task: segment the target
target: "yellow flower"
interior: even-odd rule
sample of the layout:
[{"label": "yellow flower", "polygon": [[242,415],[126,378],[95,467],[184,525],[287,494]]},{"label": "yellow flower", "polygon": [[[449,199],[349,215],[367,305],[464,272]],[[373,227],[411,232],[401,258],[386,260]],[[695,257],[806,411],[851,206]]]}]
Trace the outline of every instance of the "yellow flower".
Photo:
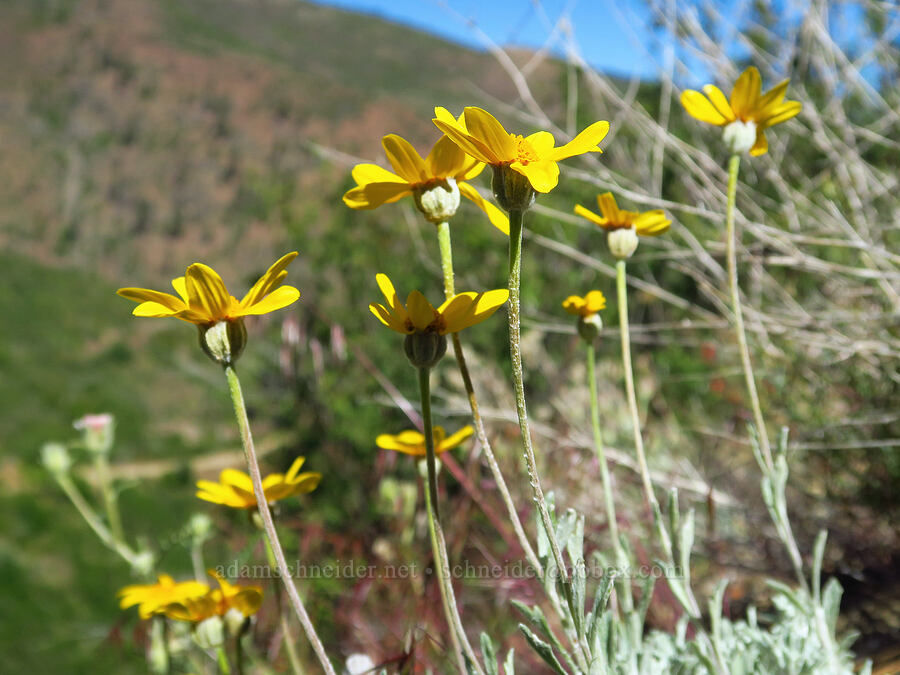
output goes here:
[{"label": "yellow flower", "polygon": [[192,580],[177,583],[170,575],[161,574],[156,584],[132,585],[122,588],[118,593],[120,599],[120,607],[124,609],[138,604],[139,615],[142,619],[146,619],[156,614],[164,613],[167,607],[173,603],[184,602],[205,596],[210,591],[209,586],[205,583]]},{"label": "yellow flower", "polygon": [[[198,490],[196,497],[214,503],[241,509],[255,508],[257,504],[250,476],[242,471],[231,469],[225,469],[220,474],[219,483],[200,479],[197,483]],[[297,457],[286,474],[274,473],[265,477],[262,482],[266,501],[270,503],[292,496],[308,493],[316,489],[321,479],[321,474],[312,472],[298,473],[305,460],[305,457]]]},{"label": "yellow flower", "polygon": [[[376,444],[379,448],[396,451],[418,457],[426,457],[425,438],[424,433],[414,430],[406,430],[396,435],[385,434],[379,435],[376,439]],[[433,428],[434,449],[436,456],[456,447],[473,434],[473,428],[468,425],[450,436],[446,436],[445,430],[438,425]]]},{"label": "yellow flower", "polygon": [[281,284],[287,274],[286,267],[299,253],[293,252],[284,256],[271,266],[240,301],[228,292],[220,276],[211,268],[201,263],[194,263],[188,267],[185,276],[174,279],[172,285],[179,296],[143,288],[121,288],[116,292],[121,296],[140,303],[133,311],[134,316],[147,317],[175,317],[202,327],[211,326],[221,321],[233,322],[245,316],[269,313],[290,305],[300,297],[299,291],[294,287]]},{"label": "yellow flower", "polygon": [[492,315],[508,298],[508,289],[498,289],[480,293],[470,292],[456,294],[436,308],[429,303],[421,292],[414,290],[408,296],[406,304],[401,303],[392,283],[385,274],[377,274],[376,280],[387,301],[386,305],[375,303],[369,305],[370,311],[386,326],[396,331],[407,335],[427,332],[442,335],[458,332],[465,328],[483,321]]},{"label": "yellow flower", "polygon": [[558,184],[559,168],[557,162],[570,157],[591,152],[602,152],[598,144],[608,133],[609,123],[605,121],[595,122],[563,146],[556,147],[553,135],[543,130],[525,137],[508,133],[491,114],[478,107],[466,107],[459,121],[445,108],[437,107],[433,121],[440,130],[470,156],[479,161],[497,167],[507,167],[525,177],[536,192],[548,193]]},{"label": "yellow flower", "polygon": [[219,588],[209,590],[207,586],[207,593],[199,597],[186,598],[169,604],[165,607],[163,612],[168,618],[187,622],[198,623],[214,616],[224,617],[233,608],[246,618],[257,612],[262,604],[263,594],[262,588],[258,586],[244,586],[232,585],[213,570],[208,570],[208,574],[218,580]]},{"label": "yellow flower", "polygon": [[647,236],[654,236],[662,234],[669,228],[671,221],[666,218],[663,210],[654,210],[643,212],[637,212],[620,210],[617,205],[612,193],[608,192],[597,196],[598,207],[602,215],[597,214],[580,205],[574,206],[574,212],[608,231],[633,227],[638,235]]},{"label": "yellow flower", "polygon": [[437,142],[424,160],[410,143],[398,135],[392,134],[383,137],[382,144],[386,155],[396,174],[374,164],[357,164],[351,174],[358,185],[344,194],[343,202],[352,209],[373,209],[387,203],[392,203],[410,195],[420,198],[422,194],[436,188],[450,191],[448,179],[455,181],[460,194],[473,202],[487,214],[492,224],[507,235],[509,231],[508,219],[497,207],[483,199],[476,189],[467,182],[483,172],[484,164],[469,157],[458,146],[445,136]]},{"label": "yellow flower", "polygon": [[[706,96],[695,90],[687,90],[682,93],[681,101],[687,112],[698,120],[719,126],[729,127],[738,121],[751,132],[755,132],[755,139],[751,138],[752,146],[748,148],[752,156],[764,155],[768,149],[767,139],[764,132],[767,128],[796,116],[803,106],[799,101],[785,101],[784,97],[789,80],[785,80],[763,95],[761,91],[761,77],[756,67],[750,66],[740,75],[735,84],[729,101],[718,87],[710,84],[702,87]],[[738,148],[733,151],[740,151],[744,148]]]},{"label": "yellow flower", "polygon": [[562,304],[563,308],[569,313],[583,318],[587,318],[598,313],[606,307],[606,299],[602,292],[598,290],[591,290],[583,297],[572,295],[565,299]]}]

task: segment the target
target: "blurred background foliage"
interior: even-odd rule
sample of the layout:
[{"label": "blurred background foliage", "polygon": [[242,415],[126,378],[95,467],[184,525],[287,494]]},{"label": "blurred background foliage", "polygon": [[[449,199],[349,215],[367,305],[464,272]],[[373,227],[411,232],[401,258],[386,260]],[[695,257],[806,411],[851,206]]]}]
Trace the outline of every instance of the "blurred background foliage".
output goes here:
[{"label": "blurred background foliage", "polygon": [[[301,252],[288,277],[304,294],[298,306],[251,322],[251,344],[240,364],[255,432],[271,470],[282,470],[299,454],[325,476],[319,489],[280,513],[290,559],[398,563],[419,559],[425,530],[408,500],[418,478],[413,463],[375,451],[374,437],[412,426],[380,381],[415,401],[415,380],[394,336],[379,329],[366,304],[377,298],[374,273],[388,272],[402,293],[417,287],[436,300],[441,292],[436,237],[408,203],[353,213],[340,202],[355,161],[381,161],[380,136],[399,132],[425,153],[438,136],[430,121],[433,106],[484,105],[515,129],[538,129],[551,119],[570,132],[600,118],[613,123],[602,158],[569,162],[558,190],[542,199],[528,222],[523,297],[527,378],[546,480],[561,502],[588,514],[588,548],[607,546],[588,431],[585,374],[575,333],[558,305],[566,295],[600,287],[609,297],[608,324],[617,310],[602,236],[570,211],[610,188],[631,208],[667,207],[675,222],[669,237],[645,242],[629,269],[638,281],[632,306],[636,367],[649,451],[661,485],[676,485],[701,513],[704,534],[696,560],[703,589],[727,575],[733,616],[750,601],[765,605],[762,575],[788,576],[787,560],[771,539],[745,434],[743,387],[721,297],[723,159],[715,134],[682,114],[670,79],[643,82],[604,77],[579,64],[509,49],[531,89],[518,88],[497,59],[401,26],[305,2],[218,0],[38,0],[0,3],[0,243],[0,309],[6,320],[0,347],[0,640],[5,672],[143,672],[144,628],[117,607],[114,591],[130,581],[127,568],[99,546],[36,461],[42,442],[74,439],[70,421],[92,411],[117,417],[115,463],[127,531],[159,552],[161,569],[177,575],[191,571],[180,533],[191,512],[206,511],[223,533],[207,549],[207,563],[260,559],[262,549],[244,518],[195,501],[192,481],[243,463],[224,380],[197,348],[193,328],[178,322],[137,321],[113,290],[126,284],[162,289],[196,259],[214,266],[238,294],[287,249]],[[756,3],[747,16],[746,51],[764,57],[764,83],[775,84],[774,70],[793,77],[788,97],[805,101],[804,116],[770,135],[771,155],[744,163],[739,203],[747,232],[742,279],[752,312],[749,320],[770,428],[791,427],[793,518],[804,551],[823,525],[832,532],[825,570],[846,584],[846,622],[864,634],[856,648],[869,655],[900,639],[897,523],[900,428],[898,298],[898,18],[886,3],[857,3],[864,32],[878,40],[875,57],[853,41],[831,51],[815,18],[829,3],[812,3],[799,28],[767,3]],[[439,627],[435,588],[371,579],[309,581],[310,608],[334,656],[361,650],[386,661],[408,649],[407,633],[420,624]],[[444,471],[451,559],[472,561],[515,560],[519,554],[476,451],[455,451],[455,477]],[[531,507],[519,460],[503,320],[493,320],[465,335],[491,434],[524,513]],[[613,333],[599,345],[600,395],[621,509],[630,537],[639,543],[644,525]],[[505,284],[506,242],[479,212],[466,206],[452,223],[458,289],[495,288]],[[536,601],[527,581],[467,582],[462,613],[493,634],[513,635],[507,600]],[[728,82],[743,66],[712,50],[722,18],[700,12],[661,27],[702,51],[716,82]],[[449,359],[436,375],[439,424],[455,430],[469,417],[460,384]],[[658,597],[650,621],[662,628],[673,625],[674,599]],[[861,82],[846,79],[842,56],[877,64]],[[266,606],[256,630],[261,650],[274,613]],[[428,663],[435,649],[417,632],[418,658]],[[699,55],[668,73],[681,83]]]}]

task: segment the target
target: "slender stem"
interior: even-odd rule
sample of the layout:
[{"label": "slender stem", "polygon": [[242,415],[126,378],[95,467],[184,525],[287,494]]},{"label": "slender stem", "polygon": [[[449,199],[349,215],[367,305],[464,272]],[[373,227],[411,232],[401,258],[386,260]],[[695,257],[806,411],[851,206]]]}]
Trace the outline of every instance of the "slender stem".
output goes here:
[{"label": "slender stem", "polygon": [[750,357],[744,325],[738,280],[736,252],[737,235],[735,229],[735,214],[736,192],[740,161],[740,154],[733,154],[730,158],[728,168],[727,202],[726,211],[726,250],[727,268],[736,336],[738,341],[742,367],[763,457],[770,470],[773,466],[770,443],[761,408]]},{"label": "slender stem", "polygon": [[466,635],[457,607],[450,572],[449,560],[440,519],[436,472],[436,459],[434,447],[430,389],[430,368],[420,366],[418,373],[426,451],[427,487],[425,492],[430,535],[441,596],[460,673],[467,672],[466,661],[463,657],[463,650],[473,667],[480,675],[484,675]]},{"label": "slender stem", "polygon": [[[472,381],[458,333],[453,333],[452,340],[454,351],[469,403],[475,427],[476,437],[481,447],[499,492],[507,509],[508,515],[518,540],[530,565],[534,568],[539,578],[543,576],[543,567],[534,551],[522,524],[510,492],[488,439]],[[437,227],[443,275],[445,296],[449,298],[455,295],[454,275],[449,224],[443,221]]]},{"label": "slender stem", "polygon": [[[303,675],[303,669],[290,630],[289,620],[287,615],[283,610],[281,594],[277,594],[276,599],[283,639],[292,671],[296,675]],[[273,550],[268,538],[263,537],[266,553],[268,563],[270,567],[276,567],[277,564]]]},{"label": "slender stem", "polygon": [[225,648],[222,645],[216,648],[217,656],[217,660],[219,671],[222,675],[231,675],[231,669],[229,665]]},{"label": "slender stem", "polygon": [[105,509],[112,536],[119,541],[125,541],[123,528],[117,502],[117,497],[113,487],[110,472],[108,459],[105,452],[96,452],[94,462],[104,502]]},{"label": "slender stem", "polygon": [[562,556],[540,482],[527,414],[520,342],[520,300],[523,212],[513,210],[508,212],[510,225],[509,238],[509,291],[508,314],[510,349],[518,418],[523,441],[524,455],[534,498],[550,545],[555,565],[562,581],[567,598],[572,609],[572,600],[571,579]]},{"label": "slender stem", "polygon": [[324,671],[329,675],[337,675],[317,634],[291,576],[279,538],[264,493],[258,461],[255,450],[239,379],[233,367],[226,366],[225,371],[241,436],[249,471],[265,532],[272,546],[278,568],[291,603]]}]

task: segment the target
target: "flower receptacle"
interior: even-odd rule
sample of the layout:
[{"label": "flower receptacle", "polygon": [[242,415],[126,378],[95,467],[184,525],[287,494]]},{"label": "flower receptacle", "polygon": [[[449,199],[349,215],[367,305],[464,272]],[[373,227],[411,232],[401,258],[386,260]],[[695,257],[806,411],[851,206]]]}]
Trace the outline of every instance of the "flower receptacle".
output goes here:
[{"label": "flower receptacle", "polygon": [[526,211],[533,205],[535,198],[535,191],[527,177],[510,168],[508,164],[492,165],[493,170],[492,187],[493,193],[498,205],[508,213],[512,211]]},{"label": "flower receptacle", "polygon": [[247,338],[247,333],[243,319],[220,321],[210,326],[199,326],[199,340],[201,348],[213,361],[223,366],[229,366],[234,364],[241,354],[246,344]]},{"label": "flower receptacle", "polygon": [[418,368],[433,368],[445,354],[447,349],[447,340],[445,336],[433,331],[409,333],[404,340],[404,351],[411,364]]}]

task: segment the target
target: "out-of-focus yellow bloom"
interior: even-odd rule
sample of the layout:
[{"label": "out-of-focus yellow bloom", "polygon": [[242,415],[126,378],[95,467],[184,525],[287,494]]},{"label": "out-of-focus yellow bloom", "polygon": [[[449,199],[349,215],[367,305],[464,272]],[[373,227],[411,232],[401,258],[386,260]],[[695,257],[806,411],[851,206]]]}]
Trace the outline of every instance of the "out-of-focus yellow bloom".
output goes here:
[{"label": "out-of-focus yellow bloom", "polygon": [[139,617],[146,619],[156,614],[164,614],[166,609],[170,604],[190,601],[203,597],[210,591],[209,586],[205,583],[192,580],[177,583],[170,575],[161,574],[156,584],[132,585],[122,588],[118,593],[120,600],[120,608],[125,609],[138,604]]},{"label": "out-of-focus yellow bloom", "polygon": [[662,234],[669,228],[671,221],[666,218],[665,213],[661,210],[652,210],[644,212],[627,211],[619,209],[612,193],[608,192],[597,196],[597,201],[601,216],[580,205],[574,206],[574,212],[606,230],[609,231],[634,227],[637,234],[644,236],[654,236]]},{"label": "out-of-focus yellow bloom", "polygon": [[116,292],[121,296],[139,303],[132,313],[137,317],[167,317],[172,316],[199,326],[211,326],[221,321],[235,321],[245,316],[266,314],[288,306],[300,297],[299,291],[291,286],[281,285],[287,274],[286,268],[299,253],[293,252],[284,256],[271,266],[240,301],[228,292],[221,278],[213,269],[202,263],[194,263],[188,267],[185,276],[174,279],[172,285],[179,296],[143,288],[121,288]]},{"label": "out-of-focus yellow bloom", "polygon": [[726,127],[736,122],[754,124],[755,140],[749,150],[752,156],[764,155],[768,149],[765,129],[794,117],[801,111],[802,105],[799,101],[785,101],[784,97],[789,82],[788,78],[763,95],[761,91],[761,77],[756,67],[749,66],[739,77],[735,83],[729,100],[719,88],[711,84],[705,85],[703,91],[706,96],[695,90],[685,90],[681,96],[681,102],[688,113],[697,119],[714,125]]},{"label": "out-of-focus yellow bloom", "polygon": [[207,586],[207,593],[199,597],[186,598],[172,603],[165,607],[163,613],[169,618],[177,620],[198,623],[214,616],[224,617],[230,610],[235,610],[245,617],[249,617],[257,612],[262,604],[263,592],[260,586],[241,586],[231,584],[213,570],[208,570],[208,574],[218,580],[219,588],[209,590]]},{"label": "out-of-focus yellow bloom", "polygon": [[[406,430],[395,435],[385,434],[379,435],[376,439],[376,444],[379,448],[396,451],[418,457],[426,456],[425,438],[424,434],[416,430]],[[433,428],[434,449],[436,456],[456,447],[473,434],[473,428],[468,425],[448,437],[445,431],[440,425]]]},{"label": "out-of-focus yellow bloom", "polygon": [[352,209],[374,209],[383,204],[392,203],[410,195],[416,196],[436,188],[449,189],[448,179],[454,180],[460,194],[473,202],[487,214],[491,223],[507,235],[509,231],[508,218],[495,206],[481,197],[477,190],[467,182],[480,174],[485,164],[470,157],[445,135],[433,147],[424,160],[410,143],[398,135],[391,134],[383,137],[382,144],[386,155],[396,174],[377,165],[368,163],[355,165],[351,174],[358,185],[344,194],[343,202]]},{"label": "out-of-focus yellow bloom", "polygon": [[595,122],[563,146],[555,147],[555,139],[550,132],[540,131],[526,137],[508,133],[496,118],[482,108],[466,107],[462,116],[458,120],[445,108],[437,107],[433,121],[440,130],[470,156],[479,161],[497,167],[506,167],[526,177],[534,191],[548,193],[558,184],[559,168],[557,163],[563,159],[590,152],[602,152],[598,144],[608,133],[609,123],[605,121]]},{"label": "out-of-focus yellow bloom", "polygon": [[598,290],[591,290],[584,297],[573,295],[566,298],[562,304],[563,308],[569,313],[583,318],[587,318],[598,313],[606,307],[606,299],[602,292]]},{"label": "out-of-focus yellow bloom", "polygon": [[387,301],[386,305],[375,303],[369,305],[370,311],[386,326],[396,331],[407,335],[426,332],[444,335],[457,332],[487,319],[508,299],[508,289],[498,289],[479,293],[471,292],[460,293],[448,299],[437,308],[433,307],[418,290],[412,291],[408,296],[405,307],[400,300],[390,279],[384,274],[377,274],[376,280]]},{"label": "out-of-focus yellow bloom", "polygon": [[[225,469],[220,474],[219,483],[200,479],[196,484],[198,488],[197,497],[210,502],[240,509],[256,508],[257,504],[250,476],[242,471],[231,469]],[[306,458],[298,456],[286,474],[276,473],[266,476],[262,481],[266,502],[271,503],[292,496],[308,493],[316,489],[321,479],[321,474],[313,472],[299,472]]]}]

